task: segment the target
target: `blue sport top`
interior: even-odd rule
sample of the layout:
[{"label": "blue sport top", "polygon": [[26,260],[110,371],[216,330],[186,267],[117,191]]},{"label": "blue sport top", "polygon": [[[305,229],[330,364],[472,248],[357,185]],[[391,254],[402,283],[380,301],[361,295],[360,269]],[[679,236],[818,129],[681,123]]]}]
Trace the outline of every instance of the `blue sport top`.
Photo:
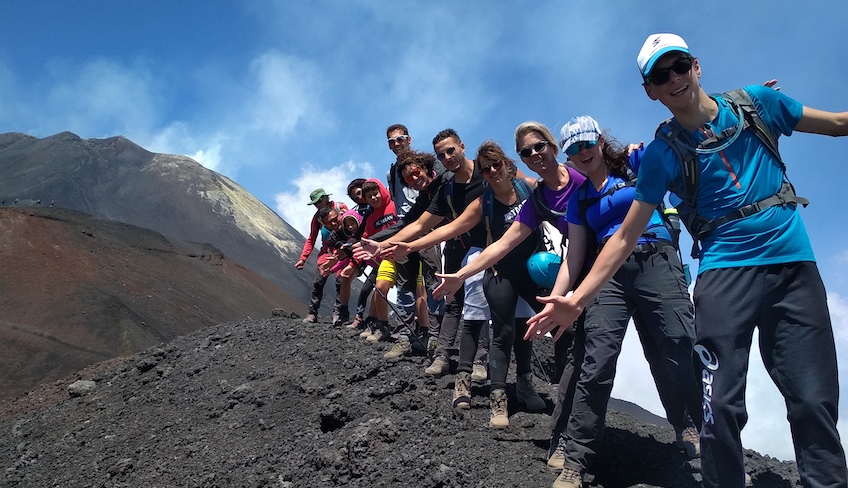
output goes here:
[{"label": "blue sport top", "polygon": [[[750,216],[726,223],[713,231],[701,245],[703,250],[698,274],[713,269],[746,266],[754,266],[814,260],[814,255],[799,212],[795,208],[775,206]],[[783,181],[783,173],[780,164],[752,132],[746,129],[731,146],[720,152],[700,156],[700,178],[697,197],[698,213],[712,219],[725,215],[742,206],[762,200],[777,193]],[[641,162],[643,175],[651,176],[639,178],[636,188],[636,199],[649,203],[659,203],[673,181],[682,188],[679,164],[673,150],[664,141],[654,140],[647,148]],[[747,86],[746,90],[752,98],[761,117],[775,134],[790,135],[802,116],[803,105],[782,93],[763,86]],[[736,126],[739,120],[735,111],[722,99],[717,99],[719,110],[714,120],[690,134],[694,141],[702,141],[712,134]]]},{"label": "blue sport top", "polygon": [[[596,237],[598,244],[613,235],[621,225],[636,195],[636,189],[632,186],[622,186],[629,180],[610,174],[605,185],[598,191],[589,181],[573,192],[567,206],[566,220],[570,223],[589,227]],[[671,237],[663,222],[662,217],[657,209],[653,214],[644,234],[639,239],[639,243],[643,244],[662,240],[670,242]],[[633,171],[638,173],[641,157],[645,150],[641,149],[631,153],[629,163]],[[596,202],[587,208],[584,222],[578,205],[580,200],[597,200]],[[598,197],[616,186],[621,186],[611,194],[603,196],[599,201]]]}]

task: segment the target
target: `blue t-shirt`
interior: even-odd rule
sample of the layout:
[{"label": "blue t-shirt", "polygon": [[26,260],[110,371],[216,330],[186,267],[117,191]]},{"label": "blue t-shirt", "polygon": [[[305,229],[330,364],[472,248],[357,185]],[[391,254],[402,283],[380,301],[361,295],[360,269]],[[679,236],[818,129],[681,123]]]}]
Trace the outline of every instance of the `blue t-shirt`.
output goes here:
[{"label": "blue t-shirt", "polygon": [[[713,231],[702,244],[702,253],[698,274],[711,269],[745,266],[754,266],[814,260],[813,252],[799,213],[796,208],[774,206],[751,216],[726,223]],[[745,205],[762,200],[777,193],[783,183],[783,172],[779,162],[750,130],[745,130],[731,146],[720,152],[700,156],[700,177],[697,196],[698,213],[711,219],[725,215]],[[636,199],[648,203],[659,203],[668,189],[675,185],[682,188],[679,164],[673,150],[662,140],[654,140],[646,150],[641,163],[642,174],[651,176],[639,178],[636,188]],[[803,105],[782,93],[763,86],[749,86],[744,89],[749,93],[763,121],[777,134],[790,135],[802,116]],[[736,126],[739,120],[736,112],[722,99],[717,99],[719,110],[714,120],[690,134],[694,141],[702,141],[711,135]]]},{"label": "blue t-shirt", "polygon": [[[595,236],[598,244],[614,234],[621,225],[636,195],[636,189],[632,186],[624,186],[628,179],[610,175],[605,183],[599,191],[588,181],[575,191],[571,196],[567,206],[566,220],[571,224],[587,226]],[[643,244],[660,240],[671,241],[671,237],[663,222],[659,211],[655,211],[644,233],[639,239],[639,243]],[[641,159],[644,149],[640,149],[631,153],[629,164],[634,173],[638,173]],[[587,200],[595,202],[586,208],[585,221],[580,209],[580,201]],[[607,194],[612,188],[617,188],[613,193]]]}]

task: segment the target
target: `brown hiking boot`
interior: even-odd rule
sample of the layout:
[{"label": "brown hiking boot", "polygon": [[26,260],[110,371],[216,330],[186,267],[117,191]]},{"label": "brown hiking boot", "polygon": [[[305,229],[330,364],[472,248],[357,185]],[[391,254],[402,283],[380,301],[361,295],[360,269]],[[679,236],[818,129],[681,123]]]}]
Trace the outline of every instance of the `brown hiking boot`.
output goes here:
[{"label": "brown hiking boot", "polygon": [[490,421],[489,423],[490,427],[500,429],[507,428],[509,424],[507,403],[508,399],[505,390],[501,389],[494,389],[490,396],[490,404],[491,408]]},{"label": "brown hiking boot", "polygon": [[410,353],[412,349],[411,344],[409,340],[406,336],[401,336],[389,351],[384,354],[384,359],[393,359],[401,357],[406,355]]},{"label": "brown hiking boot", "polygon": [[689,458],[696,458],[700,457],[700,443],[699,432],[695,427],[691,425],[681,429],[675,426],[676,438],[675,444],[680,448],[683,449]]},{"label": "brown hiking boot", "polygon": [[456,409],[470,409],[471,397],[470,391],[471,383],[470,374],[466,372],[461,372],[457,374],[455,381],[455,385],[453,397],[453,407]]},{"label": "brown hiking boot", "polygon": [[448,360],[445,356],[439,355],[434,358],[432,364],[424,369],[424,374],[430,376],[434,376],[439,377],[449,372],[449,368],[450,366]]},{"label": "brown hiking boot", "polygon": [[582,488],[582,480],[581,473],[576,470],[568,468],[564,468],[552,485],[552,488]]}]

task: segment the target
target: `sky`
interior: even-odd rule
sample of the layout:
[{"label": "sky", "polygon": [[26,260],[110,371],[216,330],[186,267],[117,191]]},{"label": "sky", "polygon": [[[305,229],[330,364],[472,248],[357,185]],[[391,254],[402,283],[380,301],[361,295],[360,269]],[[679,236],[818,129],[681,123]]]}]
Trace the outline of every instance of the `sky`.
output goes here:
[{"label": "sky", "polygon": [[[472,156],[480,143],[491,138],[514,155],[513,129],[524,120],[540,120],[556,133],[573,115],[592,115],[610,135],[623,142],[651,141],[656,126],[670,114],[644,94],[635,58],[646,37],[659,31],[681,34],[701,64],[705,90],[716,93],[776,77],[783,92],[810,107],[834,111],[848,111],[848,53],[844,28],[848,3],[819,0],[755,2],[674,2],[434,1],[299,1],[150,0],[143,2],[5,0],[0,7],[0,132],[19,132],[42,138],[67,130],[87,139],[122,135],[151,151],[186,155],[239,183],[305,235],[313,207],[307,207],[309,191],[320,187],[344,201],[346,184],[355,177],[383,177],[393,158],[386,145],[385,128],[396,122],[408,125],[415,149],[432,150],[432,138],[441,128],[455,128]],[[845,187],[836,177],[848,161],[848,139],[797,134],[781,140],[781,150],[797,192],[813,202],[802,212],[826,287],[838,350],[843,397],[848,380],[848,227],[843,215]],[[766,374],[756,351],[752,353],[747,394],[749,421],[743,433],[744,446],[783,459],[794,459],[783,400]],[[626,339],[613,394],[663,414],[635,333]],[[848,403],[840,406],[842,437],[848,437]]]}]

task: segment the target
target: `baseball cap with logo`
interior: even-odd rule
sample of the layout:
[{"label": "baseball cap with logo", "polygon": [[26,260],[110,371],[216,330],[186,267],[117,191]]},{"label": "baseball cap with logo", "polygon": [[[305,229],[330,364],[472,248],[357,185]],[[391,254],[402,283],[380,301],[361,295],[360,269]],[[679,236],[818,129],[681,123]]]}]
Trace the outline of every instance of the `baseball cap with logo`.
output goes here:
[{"label": "baseball cap with logo", "polygon": [[583,141],[595,142],[599,139],[601,132],[599,125],[591,116],[578,116],[571,119],[562,127],[560,135],[560,148],[564,151],[573,144]]},{"label": "baseball cap with logo", "polygon": [[310,203],[307,205],[313,205],[320,201],[323,197],[331,194],[325,192],[324,188],[318,188],[310,193]]},{"label": "baseball cap with logo", "polygon": [[678,51],[690,54],[688,46],[684,40],[679,36],[675,34],[665,33],[658,33],[648,37],[642,47],[637,57],[637,63],[641,74],[644,78],[648,76],[653,68],[657,60],[665,54],[674,51]]}]

